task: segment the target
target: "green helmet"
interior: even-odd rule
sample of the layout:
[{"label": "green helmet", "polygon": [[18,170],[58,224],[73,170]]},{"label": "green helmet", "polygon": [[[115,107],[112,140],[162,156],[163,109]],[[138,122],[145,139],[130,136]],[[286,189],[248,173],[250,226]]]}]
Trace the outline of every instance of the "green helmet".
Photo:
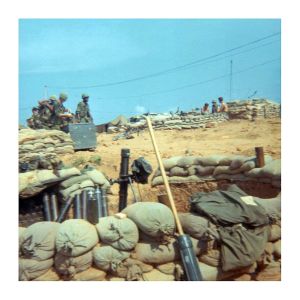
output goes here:
[{"label": "green helmet", "polygon": [[63,100],[67,100],[68,96],[66,93],[62,92],[61,94],[60,92],[59,98]]},{"label": "green helmet", "polygon": [[89,95],[85,93],[82,94],[82,99],[89,98]]},{"label": "green helmet", "polygon": [[57,101],[57,97],[54,95],[53,95],[49,97],[49,100],[56,101]]}]

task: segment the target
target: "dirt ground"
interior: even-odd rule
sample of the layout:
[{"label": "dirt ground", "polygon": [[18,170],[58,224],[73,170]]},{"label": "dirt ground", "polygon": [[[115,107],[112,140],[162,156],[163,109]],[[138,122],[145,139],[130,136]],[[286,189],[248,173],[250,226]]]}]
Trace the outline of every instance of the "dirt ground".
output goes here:
[{"label": "dirt ground", "polygon": [[[255,155],[254,147],[260,146],[264,147],[265,153],[277,159],[281,157],[281,119],[266,119],[253,121],[241,120],[233,120],[218,124],[215,128],[163,131],[156,131],[155,134],[160,152],[163,158],[187,154],[189,155],[206,156],[216,154],[239,154],[251,156]],[[91,157],[101,157],[101,163],[97,168],[104,172],[110,178],[117,178],[119,174],[120,162],[120,154],[122,148],[129,148],[131,153],[131,161],[142,156],[150,162],[154,170],[156,169],[158,164],[156,159],[148,130],[138,134],[134,134],[134,139],[113,141],[112,138],[117,134],[110,134],[102,133],[97,136],[98,148],[94,151],[77,151],[75,154],[62,157],[63,162],[70,165],[82,162],[81,167],[90,160]],[[141,186],[142,192],[148,194],[151,190],[150,184]],[[112,188],[113,195],[117,196],[118,192],[118,186],[116,183]]]}]

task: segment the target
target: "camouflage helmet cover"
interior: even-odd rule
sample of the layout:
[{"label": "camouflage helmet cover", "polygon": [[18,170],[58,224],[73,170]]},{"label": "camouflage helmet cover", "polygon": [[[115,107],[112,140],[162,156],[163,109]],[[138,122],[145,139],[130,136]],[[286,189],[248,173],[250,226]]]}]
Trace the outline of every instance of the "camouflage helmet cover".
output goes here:
[{"label": "camouflage helmet cover", "polygon": [[49,101],[50,100],[56,101],[57,99],[58,98],[54,95],[53,95],[49,97]]},{"label": "camouflage helmet cover", "polygon": [[85,93],[82,94],[82,99],[89,98],[89,95]]},{"label": "camouflage helmet cover", "polygon": [[60,92],[59,98],[63,100],[67,100],[68,96],[66,93],[62,92],[61,94]]}]

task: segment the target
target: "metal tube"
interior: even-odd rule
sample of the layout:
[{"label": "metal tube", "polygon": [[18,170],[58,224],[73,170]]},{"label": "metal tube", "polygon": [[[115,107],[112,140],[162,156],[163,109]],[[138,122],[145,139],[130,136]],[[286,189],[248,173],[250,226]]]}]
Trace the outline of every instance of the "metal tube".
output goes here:
[{"label": "metal tube", "polygon": [[60,214],[56,220],[56,222],[61,223],[64,219],[70,208],[73,200],[73,197],[69,197],[66,202],[61,211]]},{"label": "metal tube", "polygon": [[85,190],[83,190],[81,196],[82,213],[82,219],[87,220],[87,191]]},{"label": "metal tube", "polygon": [[199,266],[198,261],[196,257],[190,237],[184,234],[179,236],[178,235],[177,239],[179,246],[181,258],[183,263],[184,267],[188,280],[189,281],[202,281],[203,279],[200,270]]},{"label": "metal tube", "polygon": [[120,180],[119,199],[119,212],[123,210],[127,205],[128,187],[128,175],[129,165],[130,149],[123,148],[121,151],[121,156],[120,175]]},{"label": "metal tube", "polygon": [[80,195],[78,193],[76,196],[75,194],[74,207],[74,218],[77,219],[82,219],[81,201]]},{"label": "metal tube", "polygon": [[95,191],[95,197],[97,202],[98,218],[100,218],[104,216],[103,213],[103,203],[102,192],[98,185]]},{"label": "metal tube", "polygon": [[255,147],[256,157],[256,166],[257,168],[261,168],[265,165],[264,156],[264,151],[263,147]]},{"label": "metal tube", "polygon": [[93,191],[91,190],[89,191],[88,192],[87,210],[87,219],[90,223],[95,224],[97,224],[99,221],[98,203]]},{"label": "metal tube", "polygon": [[55,221],[58,217],[58,212],[57,199],[56,194],[52,193],[50,197],[51,204],[52,220],[53,221]]},{"label": "metal tube", "polygon": [[48,194],[46,193],[44,193],[43,196],[43,205],[44,217],[46,221],[51,221],[51,216],[50,203],[50,199]]},{"label": "metal tube", "polygon": [[101,189],[102,193],[102,212],[104,217],[108,216],[108,212],[107,199],[107,194],[105,189],[103,188]]}]

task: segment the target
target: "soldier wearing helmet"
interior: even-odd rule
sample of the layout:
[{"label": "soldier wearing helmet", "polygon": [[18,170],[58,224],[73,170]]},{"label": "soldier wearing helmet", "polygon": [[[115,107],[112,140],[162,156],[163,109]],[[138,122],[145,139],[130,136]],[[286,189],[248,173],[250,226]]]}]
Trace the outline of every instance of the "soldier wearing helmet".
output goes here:
[{"label": "soldier wearing helmet", "polygon": [[217,113],[218,111],[218,106],[216,101],[214,99],[212,102],[212,113]]},{"label": "soldier wearing helmet", "polygon": [[82,101],[78,103],[76,111],[76,121],[79,123],[92,123],[93,121],[93,119],[91,115],[88,103],[89,97],[89,95],[84,93],[83,95],[82,93]]},{"label": "soldier wearing helmet", "polygon": [[220,106],[218,110],[218,112],[228,112],[228,107],[226,103],[224,102],[223,97],[219,97],[218,99],[220,104]]},{"label": "soldier wearing helmet", "polygon": [[32,110],[32,115],[29,119],[25,120],[27,121],[28,128],[29,127],[33,129],[40,129],[44,128],[42,123],[40,119],[39,110],[37,107],[33,107]]},{"label": "soldier wearing helmet", "polygon": [[57,102],[57,97],[54,95],[51,96],[47,99],[49,100],[42,100],[38,102],[39,104],[39,108],[38,106],[40,120],[44,129],[51,129],[53,125],[52,122],[53,109],[54,107],[55,102]]}]

